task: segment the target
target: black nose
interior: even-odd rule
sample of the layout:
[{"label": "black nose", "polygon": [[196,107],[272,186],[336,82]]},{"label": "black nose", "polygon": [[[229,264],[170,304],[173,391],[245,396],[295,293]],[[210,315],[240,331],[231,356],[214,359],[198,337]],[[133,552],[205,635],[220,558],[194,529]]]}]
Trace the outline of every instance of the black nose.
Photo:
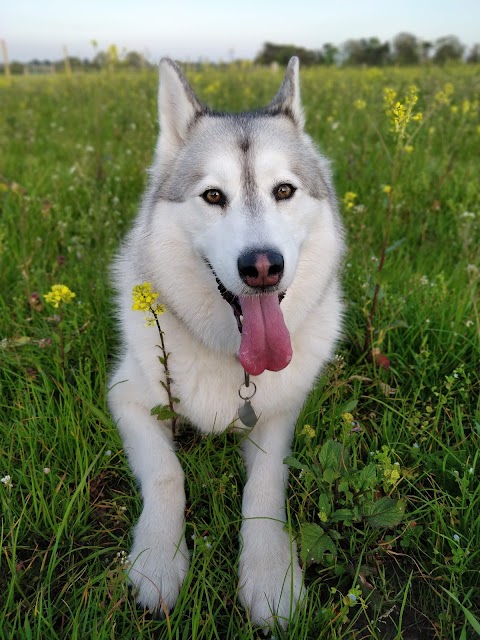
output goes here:
[{"label": "black nose", "polygon": [[239,274],[242,279],[248,286],[255,287],[263,287],[272,286],[278,284],[283,274],[284,268],[284,260],[282,255],[276,252],[268,250],[258,250],[249,252],[240,256],[237,263]]}]

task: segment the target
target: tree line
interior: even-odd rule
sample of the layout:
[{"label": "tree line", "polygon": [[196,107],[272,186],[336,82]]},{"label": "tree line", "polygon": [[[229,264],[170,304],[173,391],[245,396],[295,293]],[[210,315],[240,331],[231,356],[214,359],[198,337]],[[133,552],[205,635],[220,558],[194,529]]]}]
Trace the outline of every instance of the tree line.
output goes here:
[{"label": "tree line", "polygon": [[[254,60],[255,64],[268,65],[275,63],[286,65],[291,56],[298,55],[303,66],[316,65],[359,66],[416,65],[430,63],[441,65],[450,62],[480,63],[480,43],[474,44],[468,51],[465,45],[454,35],[443,36],[432,42],[424,40],[410,33],[403,32],[396,35],[391,42],[387,41],[382,42],[378,37],[350,39],[339,46],[327,42],[318,49],[310,49],[288,44],[278,44],[266,42]],[[143,69],[155,67],[144,55],[135,51],[125,51],[119,53],[116,45],[111,45],[105,50],[99,50],[96,41],[92,41],[94,55],[90,58],[81,58],[65,54],[63,58],[55,61],[34,59],[27,63],[13,61],[8,64],[9,72],[13,74],[32,73],[87,71],[106,69]],[[1,64],[0,72],[4,73],[5,65]]]},{"label": "tree line", "polygon": [[267,64],[276,63],[285,65],[292,55],[298,55],[303,65],[350,65],[355,66],[416,65],[430,63],[441,65],[451,61],[464,61],[468,63],[480,63],[480,43],[474,44],[469,51],[457,36],[451,35],[441,37],[432,42],[424,40],[410,33],[403,32],[396,35],[391,42],[387,41],[382,42],[379,38],[375,37],[348,40],[340,46],[329,43],[324,44],[320,49],[308,49],[291,45],[276,44],[267,42],[255,59],[256,64]]}]

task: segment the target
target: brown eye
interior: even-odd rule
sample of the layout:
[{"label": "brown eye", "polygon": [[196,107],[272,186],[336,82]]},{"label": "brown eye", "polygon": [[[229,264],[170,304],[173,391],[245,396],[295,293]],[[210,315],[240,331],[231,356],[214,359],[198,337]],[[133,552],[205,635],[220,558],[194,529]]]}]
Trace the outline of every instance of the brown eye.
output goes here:
[{"label": "brown eye", "polygon": [[291,184],[285,183],[279,185],[274,188],[273,193],[274,196],[277,201],[290,199],[294,194],[296,190]]},{"label": "brown eye", "polygon": [[220,190],[213,188],[214,189],[209,189],[204,192],[201,196],[208,204],[221,206],[221,207],[225,206],[226,202],[226,198],[224,194]]}]

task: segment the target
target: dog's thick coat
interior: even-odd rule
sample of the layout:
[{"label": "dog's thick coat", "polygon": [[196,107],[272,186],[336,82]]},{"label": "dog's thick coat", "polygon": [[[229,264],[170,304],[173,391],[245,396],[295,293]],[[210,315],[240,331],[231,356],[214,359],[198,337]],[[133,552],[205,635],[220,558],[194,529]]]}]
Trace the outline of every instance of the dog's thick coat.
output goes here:
[{"label": "dog's thick coat", "polygon": [[329,167],[303,129],[304,122],[299,93],[298,59],[291,59],[281,89],[268,107],[254,112],[227,115],[211,111],[197,100],[178,67],[168,59],[161,61],[159,99],[160,134],[146,194],[138,216],[116,260],[114,270],[124,351],[110,381],[109,404],[118,425],[132,469],[140,482],[144,505],[134,533],[130,577],[137,590],[139,603],[152,609],[173,608],[190,562],[184,535],[184,474],[175,453],[169,424],[160,423],[150,412],[153,406],[169,403],[164,387],[165,372],[159,360],[157,327],[145,327],[145,317],[131,309],[132,286],[149,280],[167,310],[161,318],[177,410],[204,433],[221,431],[233,423],[238,424],[239,390],[248,369],[257,390],[252,403],[259,419],[242,446],[248,479],[244,488],[239,569],[239,597],[255,624],[272,626],[274,615],[285,625],[304,589],[295,544],[284,529],[287,468],[282,461],[288,454],[296,419],[307,395],[339,336],[342,309],[337,275],[344,243]]}]

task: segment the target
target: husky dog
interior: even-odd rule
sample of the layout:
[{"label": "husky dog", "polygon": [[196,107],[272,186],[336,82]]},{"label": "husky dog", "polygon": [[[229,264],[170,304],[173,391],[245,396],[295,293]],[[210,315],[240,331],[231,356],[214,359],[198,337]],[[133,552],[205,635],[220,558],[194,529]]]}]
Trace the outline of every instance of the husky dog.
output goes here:
[{"label": "husky dog", "polygon": [[[160,612],[174,606],[190,563],[184,532],[184,474],[176,454],[169,421],[160,422],[150,413],[153,406],[168,403],[164,368],[159,360],[157,327],[146,327],[143,315],[132,311],[131,287],[148,280],[167,309],[161,320],[177,412],[205,434],[239,425],[239,390],[245,398],[256,388],[251,404],[259,421],[244,419],[252,427],[242,446],[247,475],[243,496],[243,518],[239,567],[239,597],[254,624],[273,627],[275,618],[284,627],[305,590],[295,544],[286,530],[285,491],[288,470],[283,460],[288,456],[296,419],[310,389],[332,352],[340,331],[342,308],[338,274],[344,239],[329,167],[304,130],[304,117],[299,95],[298,58],[291,59],[279,92],[267,107],[251,112],[228,114],[212,111],[197,99],[179,68],[168,58],[160,62],[159,114],[160,132],[148,187],[137,218],[117,258],[114,267],[124,352],[110,380],[109,404],[121,434],[131,466],[142,487],[143,510],[135,528],[129,575],[141,605]],[[251,386],[242,386],[248,373]]]}]

